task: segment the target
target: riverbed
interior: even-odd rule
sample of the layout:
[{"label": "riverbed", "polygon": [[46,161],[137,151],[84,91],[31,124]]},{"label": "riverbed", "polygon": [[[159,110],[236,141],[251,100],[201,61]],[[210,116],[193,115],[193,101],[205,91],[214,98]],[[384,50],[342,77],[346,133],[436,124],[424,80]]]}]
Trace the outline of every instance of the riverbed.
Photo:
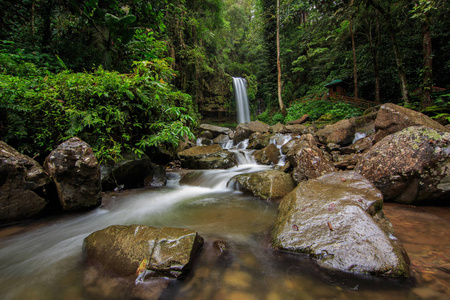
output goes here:
[{"label": "riverbed", "polygon": [[[192,269],[183,280],[173,280],[159,298],[164,299],[342,299],[450,299],[450,207],[418,207],[386,203],[383,209],[391,221],[411,260],[413,278],[404,280],[345,274],[322,269],[306,256],[277,252],[270,248],[270,230],[276,219],[277,203],[264,201],[234,190],[226,184],[233,175],[270,168],[266,166],[241,165],[227,170],[211,170],[201,172],[192,180],[180,185],[179,180],[184,173],[171,173],[167,187],[156,189],[150,188],[104,193],[102,206],[90,212],[52,217],[0,230],[0,299],[103,299],[91,294],[84,281],[85,270],[82,261],[82,241],[90,233],[114,224],[128,225],[133,224],[180,227],[195,229],[206,241],[198,256]],[[218,241],[226,244],[226,252],[220,253],[213,243]],[[106,289],[104,299],[111,299],[107,285],[96,290]]]}]

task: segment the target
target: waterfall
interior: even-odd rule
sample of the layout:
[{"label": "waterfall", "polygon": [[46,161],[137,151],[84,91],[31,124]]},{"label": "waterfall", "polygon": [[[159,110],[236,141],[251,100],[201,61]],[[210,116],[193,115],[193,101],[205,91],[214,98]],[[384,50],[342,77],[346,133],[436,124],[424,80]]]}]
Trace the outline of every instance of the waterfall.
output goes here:
[{"label": "waterfall", "polygon": [[238,77],[233,77],[233,86],[235,94],[237,110],[237,122],[240,123],[246,123],[250,122],[250,116],[248,98],[247,96],[246,81],[244,78]]}]

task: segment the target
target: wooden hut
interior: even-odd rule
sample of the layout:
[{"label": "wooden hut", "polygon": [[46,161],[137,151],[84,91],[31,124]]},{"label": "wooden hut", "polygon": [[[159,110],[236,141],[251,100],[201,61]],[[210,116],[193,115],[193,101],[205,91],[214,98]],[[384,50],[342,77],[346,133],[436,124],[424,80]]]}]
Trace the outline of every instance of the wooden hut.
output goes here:
[{"label": "wooden hut", "polygon": [[335,80],[325,85],[329,90],[328,94],[329,96],[340,95],[344,96],[346,95],[345,84],[343,81],[338,79],[339,80]]}]

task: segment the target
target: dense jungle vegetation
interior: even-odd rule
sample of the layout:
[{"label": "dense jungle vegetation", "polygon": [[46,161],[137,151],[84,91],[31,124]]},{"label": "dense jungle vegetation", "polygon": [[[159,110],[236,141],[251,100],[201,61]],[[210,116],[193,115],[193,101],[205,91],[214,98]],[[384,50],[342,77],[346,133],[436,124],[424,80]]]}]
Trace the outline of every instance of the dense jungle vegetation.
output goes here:
[{"label": "dense jungle vegetation", "polygon": [[1,0],[0,8],[0,138],[28,155],[42,159],[58,144],[69,137],[78,136],[90,144],[100,160],[115,159],[125,151],[145,153],[155,147],[175,148],[182,139],[192,137],[192,132],[204,112],[215,105],[229,111],[233,110],[230,76],[246,77],[253,117],[269,123],[292,121],[307,112],[315,119],[328,112],[335,119],[350,117],[363,112],[346,104],[312,103],[303,104],[297,101],[307,95],[327,92],[324,85],[339,78],[347,85],[348,95],[378,102],[392,102],[407,105],[448,122],[450,94],[442,89],[450,88],[450,2],[443,0],[338,0],[158,0],[152,1],[80,0]]}]

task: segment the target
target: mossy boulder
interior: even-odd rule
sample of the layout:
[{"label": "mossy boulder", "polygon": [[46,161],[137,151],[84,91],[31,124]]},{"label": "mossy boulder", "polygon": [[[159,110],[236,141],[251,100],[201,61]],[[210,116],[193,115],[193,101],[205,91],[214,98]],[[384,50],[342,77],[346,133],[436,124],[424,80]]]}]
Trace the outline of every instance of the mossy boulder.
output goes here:
[{"label": "mossy boulder", "polygon": [[237,144],[249,138],[252,134],[256,132],[263,133],[268,133],[270,128],[270,126],[262,122],[258,121],[252,121],[254,122],[240,124],[237,126],[233,140],[234,144]]},{"label": "mossy boulder", "polygon": [[257,150],[252,154],[255,159],[258,163],[268,165],[273,164],[277,164],[279,160],[279,149],[273,144],[269,144],[268,146],[262,149],[258,150]]},{"label": "mossy boulder", "polygon": [[410,276],[409,260],[398,239],[394,236],[392,226],[382,211],[383,198],[381,193],[367,179],[355,172],[347,171],[330,173],[315,179],[301,182],[293,191],[283,198],[279,205],[278,216],[273,232],[272,244],[276,249],[290,252],[307,254],[317,261],[320,266],[335,270],[354,273],[375,274],[398,277],[406,277]]},{"label": "mossy boulder", "polygon": [[291,175],[280,171],[272,170],[266,170],[253,173],[238,175],[232,178],[230,182],[235,185],[236,188],[250,193],[265,200],[276,200],[282,198],[294,189],[296,185],[295,181],[292,179]]},{"label": "mossy boulder", "polygon": [[237,165],[237,158],[235,153],[225,150],[218,144],[215,144],[207,146],[198,146],[187,149],[178,153],[179,158],[183,167],[193,169],[224,169],[232,167]]},{"label": "mossy boulder", "polygon": [[83,243],[83,253],[85,264],[96,266],[105,271],[110,272],[117,276],[143,280],[147,277],[165,277],[178,278],[184,274],[192,264],[195,256],[203,244],[203,239],[195,230],[167,227],[162,228],[138,225],[123,226],[115,225],[95,232],[86,237]]},{"label": "mossy boulder", "polygon": [[450,197],[450,133],[426,127],[412,126],[388,136],[376,144],[362,156],[355,169],[373,183],[383,194],[386,200],[409,204],[422,204],[433,203],[448,204]]}]

